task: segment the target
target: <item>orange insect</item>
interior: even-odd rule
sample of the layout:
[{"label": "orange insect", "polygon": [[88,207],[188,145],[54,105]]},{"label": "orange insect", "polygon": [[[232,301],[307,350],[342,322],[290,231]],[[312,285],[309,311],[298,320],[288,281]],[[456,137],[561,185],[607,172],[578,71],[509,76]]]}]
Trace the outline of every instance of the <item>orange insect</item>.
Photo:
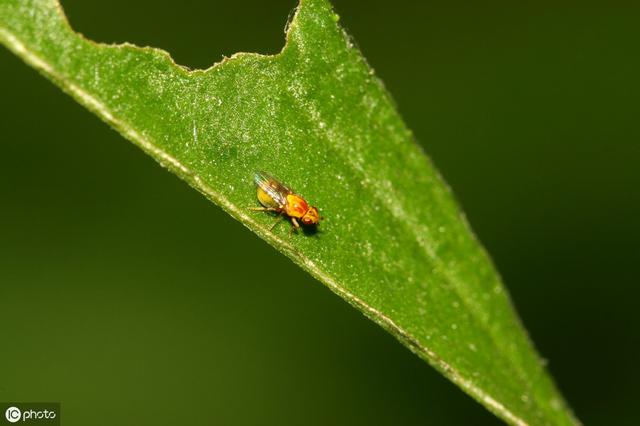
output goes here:
[{"label": "orange insect", "polygon": [[[263,207],[251,208],[251,210],[258,211],[266,211],[278,213],[278,217],[285,215],[289,217],[293,225],[296,230],[300,228],[300,224],[298,220],[305,226],[310,226],[317,225],[321,219],[319,215],[318,210],[315,206],[310,206],[301,196],[296,194],[289,188],[275,178],[264,172],[256,172],[254,179],[257,189],[257,198]],[[279,222],[277,220],[271,229]]]}]

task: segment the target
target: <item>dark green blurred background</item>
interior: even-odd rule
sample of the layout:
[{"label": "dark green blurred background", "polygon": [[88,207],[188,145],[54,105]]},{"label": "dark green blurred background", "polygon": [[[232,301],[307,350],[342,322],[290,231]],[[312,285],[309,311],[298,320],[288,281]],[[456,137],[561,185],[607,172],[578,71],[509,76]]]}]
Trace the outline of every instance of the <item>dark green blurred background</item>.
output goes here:
[{"label": "dark green blurred background", "polygon": [[[494,425],[500,422],[368,320],[145,155],[5,50],[1,48],[0,289],[0,400],[62,401],[63,425]],[[404,117],[456,193],[477,233],[492,255],[533,338],[568,400],[585,424],[640,425],[638,307],[640,247],[640,59],[640,2],[623,2],[410,2],[333,0],[342,21],[395,98]],[[203,68],[237,51],[277,52],[283,46],[283,28],[295,1],[249,1],[62,0],[74,28],[103,43],[128,41],[167,49],[179,64]]]}]

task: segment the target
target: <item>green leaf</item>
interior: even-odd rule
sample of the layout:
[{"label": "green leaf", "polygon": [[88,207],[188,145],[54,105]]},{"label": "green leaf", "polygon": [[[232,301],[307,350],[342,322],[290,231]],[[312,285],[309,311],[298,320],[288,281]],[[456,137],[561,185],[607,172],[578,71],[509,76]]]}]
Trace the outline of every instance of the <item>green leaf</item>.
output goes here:
[{"label": "green leaf", "polygon": [[[0,4],[0,42],[157,160],[378,324],[498,416],[512,424],[555,425],[578,424],[551,381],[517,317],[492,263],[473,235],[447,187],[420,148],[398,114],[388,93],[338,24],[338,19],[326,0],[303,0],[288,28],[285,48],[275,56],[240,53],[206,70],[190,70],[175,64],[167,53],[158,49],[94,43],[73,32],[56,0],[3,0]],[[248,210],[257,204],[252,178],[257,169],[273,173],[319,207],[324,218],[317,232],[290,233],[287,225],[269,230],[274,218],[268,214]]]}]

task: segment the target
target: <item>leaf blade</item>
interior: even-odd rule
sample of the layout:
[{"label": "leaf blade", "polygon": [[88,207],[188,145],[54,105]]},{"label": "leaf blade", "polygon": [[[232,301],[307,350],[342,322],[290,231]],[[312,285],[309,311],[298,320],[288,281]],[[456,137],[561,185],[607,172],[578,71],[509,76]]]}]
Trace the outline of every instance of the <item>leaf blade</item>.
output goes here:
[{"label": "leaf blade", "polygon": [[[328,3],[321,0],[304,0],[289,28],[286,46],[279,55],[239,54],[204,71],[190,71],[175,65],[167,53],[156,49],[96,44],[71,31],[56,1],[10,1],[0,4],[0,38],[4,44],[156,159],[391,333],[497,415],[513,424],[577,424],[544,369],[516,316],[491,261],[475,239],[450,192],[400,119],[386,90],[339,27]],[[327,218],[318,235],[290,240],[283,234],[269,232],[270,217],[249,214],[245,207],[255,204],[250,176],[259,168],[276,173],[323,209]]]}]

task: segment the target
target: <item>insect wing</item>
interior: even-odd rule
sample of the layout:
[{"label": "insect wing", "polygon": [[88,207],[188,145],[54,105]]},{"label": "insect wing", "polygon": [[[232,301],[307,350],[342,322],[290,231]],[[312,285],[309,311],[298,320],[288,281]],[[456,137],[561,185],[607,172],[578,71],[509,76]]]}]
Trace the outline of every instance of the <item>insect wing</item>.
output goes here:
[{"label": "insect wing", "polygon": [[292,192],[290,189],[273,177],[266,173],[262,172],[257,172],[254,177],[255,184],[270,197],[271,197],[276,205],[280,207],[284,206],[286,203],[286,196]]}]

